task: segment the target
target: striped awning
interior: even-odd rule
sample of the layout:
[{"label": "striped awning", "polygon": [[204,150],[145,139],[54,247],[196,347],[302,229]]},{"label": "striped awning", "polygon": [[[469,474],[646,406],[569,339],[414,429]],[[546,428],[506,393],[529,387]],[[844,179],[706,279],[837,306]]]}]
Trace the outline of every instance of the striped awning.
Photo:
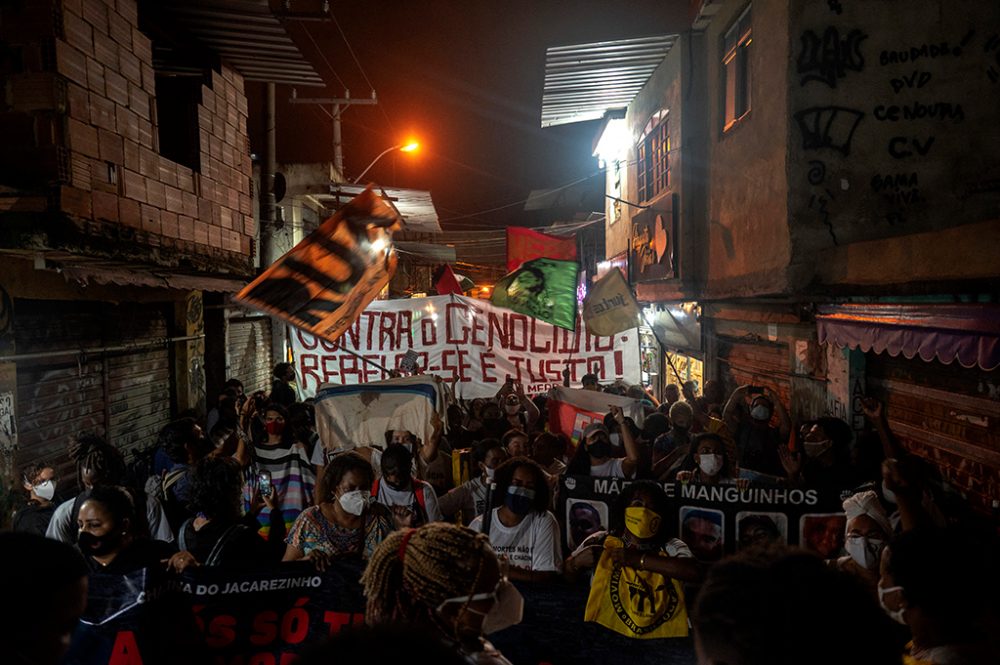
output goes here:
[{"label": "striped awning", "polygon": [[547,48],[541,117],[541,127],[547,127],[602,118],[607,110],[626,107],[644,85],[679,37],[678,35],[654,36]]}]

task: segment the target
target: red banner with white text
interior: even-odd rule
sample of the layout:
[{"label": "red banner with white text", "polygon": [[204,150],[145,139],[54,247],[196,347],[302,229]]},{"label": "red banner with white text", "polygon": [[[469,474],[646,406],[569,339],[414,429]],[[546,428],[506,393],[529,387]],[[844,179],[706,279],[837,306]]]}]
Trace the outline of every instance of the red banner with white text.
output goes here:
[{"label": "red banner with white text", "polygon": [[528,395],[543,393],[563,383],[563,370],[569,370],[571,386],[579,386],[584,373],[595,373],[603,384],[620,379],[634,384],[640,381],[639,337],[635,329],[609,336],[590,335],[581,320],[573,332],[491,304],[487,301],[451,295],[426,298],[374,301],[335,343],[292,327],[290,335],[300,389],[304,397],[312,397],[321,383],[358,384],[389,378],[385,370],[398,370],[408,354],[420,372],[437,375],[453,385],[456,398],[493,397],[508,377],[523,384]]}]

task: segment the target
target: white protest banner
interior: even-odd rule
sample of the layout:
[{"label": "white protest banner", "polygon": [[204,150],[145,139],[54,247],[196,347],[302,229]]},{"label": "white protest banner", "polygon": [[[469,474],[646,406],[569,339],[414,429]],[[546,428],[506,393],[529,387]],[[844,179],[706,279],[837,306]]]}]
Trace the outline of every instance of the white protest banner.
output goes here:
[{"label": "white protest banner", "polygon": [[417,354],[415,365],[426,373],[433,374],[454,385],[455,397],[465,399],[494,396],[508,376],[523,384],[528,395],[544,393],[563,382],[562,372],[569,369],[571,386],[579,387],[583,374],[593,372],[603,384],[619,379],[631,384],[640,382],[639,336],[635,329],[607,337],[588,334],[582,321],[578,319],[575,333],[493,305],[488,301],[453,295],[413,299],[372,301],[352,326],[334,343],[292,327],[289,332],[302,397],[312,397],[320,384],[358,384],[389,378],[384,371],[352,354],[356,354],[391,371],[401,367],[410,350]]}]

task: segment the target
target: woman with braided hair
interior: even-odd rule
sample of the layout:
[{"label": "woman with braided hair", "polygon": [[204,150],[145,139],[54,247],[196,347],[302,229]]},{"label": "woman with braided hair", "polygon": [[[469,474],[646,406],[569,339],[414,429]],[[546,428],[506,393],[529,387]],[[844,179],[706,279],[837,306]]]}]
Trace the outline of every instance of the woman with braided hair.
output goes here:
[{"label": "woman with braided hair", "polygon": [[406,623],[425,629],[452,647],[470,663],[498,665],[510,664],[483,636],[518,623],[523,609],[523,599],[509,581],[486,536],[464,527],[437,522],[414,529],[393,532],[375,550],[362,577],[367,603],[366,617],[370,625]]},{"label": "woman with braided hair", "polygon": [[[71,439],[68,450],[69,458],[75,462],[77,479],[81,491],[79,495],[60,504],[53,514],[45,535],[49,538],[76,545],[78,533],[78,516],[82,505],[96,486],[126,486],[127,471],[124,457],[120,451],[101,437],[93,434],[81,433]],[[137,532],[165,542],[173,542],[174,535],[164,514],[162,506],[155,497],[145,495],[141,488],[127,487],[138,509],[137,522],[134,526]]]}]

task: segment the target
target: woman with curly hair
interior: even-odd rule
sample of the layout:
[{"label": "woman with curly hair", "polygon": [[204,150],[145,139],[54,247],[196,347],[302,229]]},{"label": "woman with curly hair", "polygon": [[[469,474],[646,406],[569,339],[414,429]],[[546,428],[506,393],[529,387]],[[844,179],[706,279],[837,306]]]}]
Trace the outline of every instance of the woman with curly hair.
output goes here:
[{"label": "woman with curly hair", "polygon": [[549,510],[550,494],[547,475],[537,463],[526,457],[515,457],[500,465],[495,472],[496,488],[492,497],[495,507],[473,521],[469,528],[485,533],[489,538],[495,552],[509,561],[511,579],[527,581],[544,581],[554,577],[560,572],[562,559],[558,522]]},{"label": "woman with curly hair", "polygon": [[393,529],[392,516],[386,507],[372,501],[371,490],[375,475],[370,464],[358,454],[350,452],[337,455],[326,467],[319,490],[323,500],[319,505],[308,508],[298,516],[286,540],[287,545],[283,561],[312,560],[320,570],[325,569],[330,559],[345,557],[357,557],[368,559],[377,547]]},{"label": "woman with curly hair", "polygon": [[485,635],[519,623],[524,601],[505,577],[501,564],[485,536],[468,528],[439,522],[391,533],[374,552],[361,579],[367,600],[366,619],[369,625],[407,624],[424,629],[452,648],[470,663],[500,665],[510,664],[486,639]]},{"label": "woman with curly hair", "polygon": [[[200,461],[194,468],[191,476],[189,509],[196,515],[182,523],[179,529],[177,543],[180,551],[169,560],[168,567],[180,572],[189,566],[210,566],[249,567],[280,558],[270,553],[273,548],[256,534],[256,520],[252,512],[244,517],[241,510],[243,477],[240,465],[232,458],[210,457]],[[271,502],[270,497],[262,497],[263,502]]]}]

